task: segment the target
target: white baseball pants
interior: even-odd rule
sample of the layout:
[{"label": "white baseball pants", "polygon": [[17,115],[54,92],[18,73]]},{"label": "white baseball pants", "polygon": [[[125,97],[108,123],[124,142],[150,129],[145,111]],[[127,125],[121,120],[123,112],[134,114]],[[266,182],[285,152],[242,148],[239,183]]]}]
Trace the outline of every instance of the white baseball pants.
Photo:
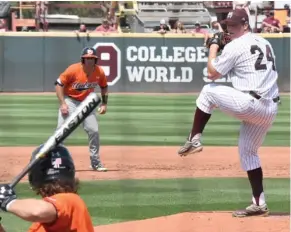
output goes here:
[{"label": "white baseball pants", "polygon": [[[100,161],[99,150],[100,144],[99,137],[98,124],[96,114],[94,110],[83,122],[83,128],[86,132],[88,136],[89,144],[89,148],[90,156],[98,161]],[[64,122],[67,117],[74,112],[81,102],[68,97],[65,97],[65,101],[68,106],[69,110],[69,114],[65,116],[61,113],[60,109],[59,108],[58,119],[58,124],[57,128],[59,128]]]},{"label": "white baseball pants", "polygon": [[261,167],[260,160],[258,154],[258,149],[262,144],[269,129],[272,125],[277,113],[278,107],[278,103],[274,103],[272,99],[264,99],[262,98],[258,100],[251,96],[250,94],[242,92],[230,87],[212,83],[204,86],[196,102],[198,108],[204,112],[210,114],[212,113],[213,109],[218,108],[223,112],[242,121],[241,123],[239,140],[238,145],[241,164],[243,170],[248,171]]}]

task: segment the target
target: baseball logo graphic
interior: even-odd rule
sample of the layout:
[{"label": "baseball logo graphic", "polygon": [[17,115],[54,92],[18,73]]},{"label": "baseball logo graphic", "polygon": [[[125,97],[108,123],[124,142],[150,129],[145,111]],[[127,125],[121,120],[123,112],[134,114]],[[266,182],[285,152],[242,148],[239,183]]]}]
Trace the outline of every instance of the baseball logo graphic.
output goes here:
[{"label": "baseball logo graphic", "polygon": [[233,12],[229,12],[227,16],[227,18],[231,18],[233,16]]},{"label": "baseball logo graphic", "polygon": [[92,55],[93,54],[93,50],[89,49],[87,50],[87,54]]},{"label": "baseball logo graphic", "polygon": [[60,166],[62,163],[62,159],[60,158],[56,158],[52,163],[53,167],[56,169],[60,168]]},{"label": "baseball logo graphic", "polygon": [[6,190],[5,187],[1,187],[1,191],[0,189],[1,194],[4,194]]}]

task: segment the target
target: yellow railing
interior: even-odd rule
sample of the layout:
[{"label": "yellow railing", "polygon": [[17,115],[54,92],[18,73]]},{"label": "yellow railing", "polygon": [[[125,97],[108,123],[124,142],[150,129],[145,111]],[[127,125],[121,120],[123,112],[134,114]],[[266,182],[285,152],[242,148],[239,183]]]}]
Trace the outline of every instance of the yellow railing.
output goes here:
[{"label": "yellow railing", "polygon": [[137,2],[135,1],[125,1],[129,3],[130,2],[133,7],[130,9],[125,9],[123,6],[123,4],[120,4],[120,3],[116,1],[112,1],[112,5],[110,6],[116,7],[116,4],[118,4],[118,12],[117,10],[116,15],[119,16],[122,11],[127,15],[137,14],[136,13],[138,9],[137,4]]}]

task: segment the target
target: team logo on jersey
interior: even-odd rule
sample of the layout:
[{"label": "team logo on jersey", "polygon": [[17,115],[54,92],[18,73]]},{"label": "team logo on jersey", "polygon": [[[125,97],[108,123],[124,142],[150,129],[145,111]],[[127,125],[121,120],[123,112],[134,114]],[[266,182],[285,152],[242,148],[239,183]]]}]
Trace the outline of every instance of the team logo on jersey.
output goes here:
[{"label": "team logo on jersey", "polygon": [[76,90],[81,91],[90,89],[94,88],[98,86],[98,83],[96,82],[89,82],[91,83],[85,82],[87,83],[73,83],[72,88]]},{"label": "team logo on jersey", "polygon": [[99,58],[98,63],[103,69],[107,78],[107,82],[109,86],[113,86],[121,77],[121,52],[119,48],[113,43],[97,43],[92,47],[97,50],[96,51],[97,55]]}]

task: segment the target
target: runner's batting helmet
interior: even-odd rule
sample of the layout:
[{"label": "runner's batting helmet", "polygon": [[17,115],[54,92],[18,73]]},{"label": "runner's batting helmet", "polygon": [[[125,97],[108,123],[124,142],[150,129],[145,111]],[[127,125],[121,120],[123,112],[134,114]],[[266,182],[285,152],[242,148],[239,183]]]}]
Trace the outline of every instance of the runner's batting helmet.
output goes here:
[{"label": "runner's batting helmet", "polygon": [[82,51],[81,55],[81,59],[82,63],[84,63],[84,59],[87,58],[95,58],[96,63],[95,61],[96,64],[98,59],[97,53],[95,49],[91,47],[85,47]]},{"label": "runner's batting helmet", "polygon": [[[29,182],[32,187],[37,188],[41,187],[43,184],[48,183],[55,180],[73,180],[75,177],[75,168],[73,160],[69,152],[65,146],[59,145],[48,153],[45,158],[40,159],[38,163],[34,166],[28,174]],[[35,158],[35,156],[42,147],[44,145],[40,145],[32,154],[31,160]]]}]

